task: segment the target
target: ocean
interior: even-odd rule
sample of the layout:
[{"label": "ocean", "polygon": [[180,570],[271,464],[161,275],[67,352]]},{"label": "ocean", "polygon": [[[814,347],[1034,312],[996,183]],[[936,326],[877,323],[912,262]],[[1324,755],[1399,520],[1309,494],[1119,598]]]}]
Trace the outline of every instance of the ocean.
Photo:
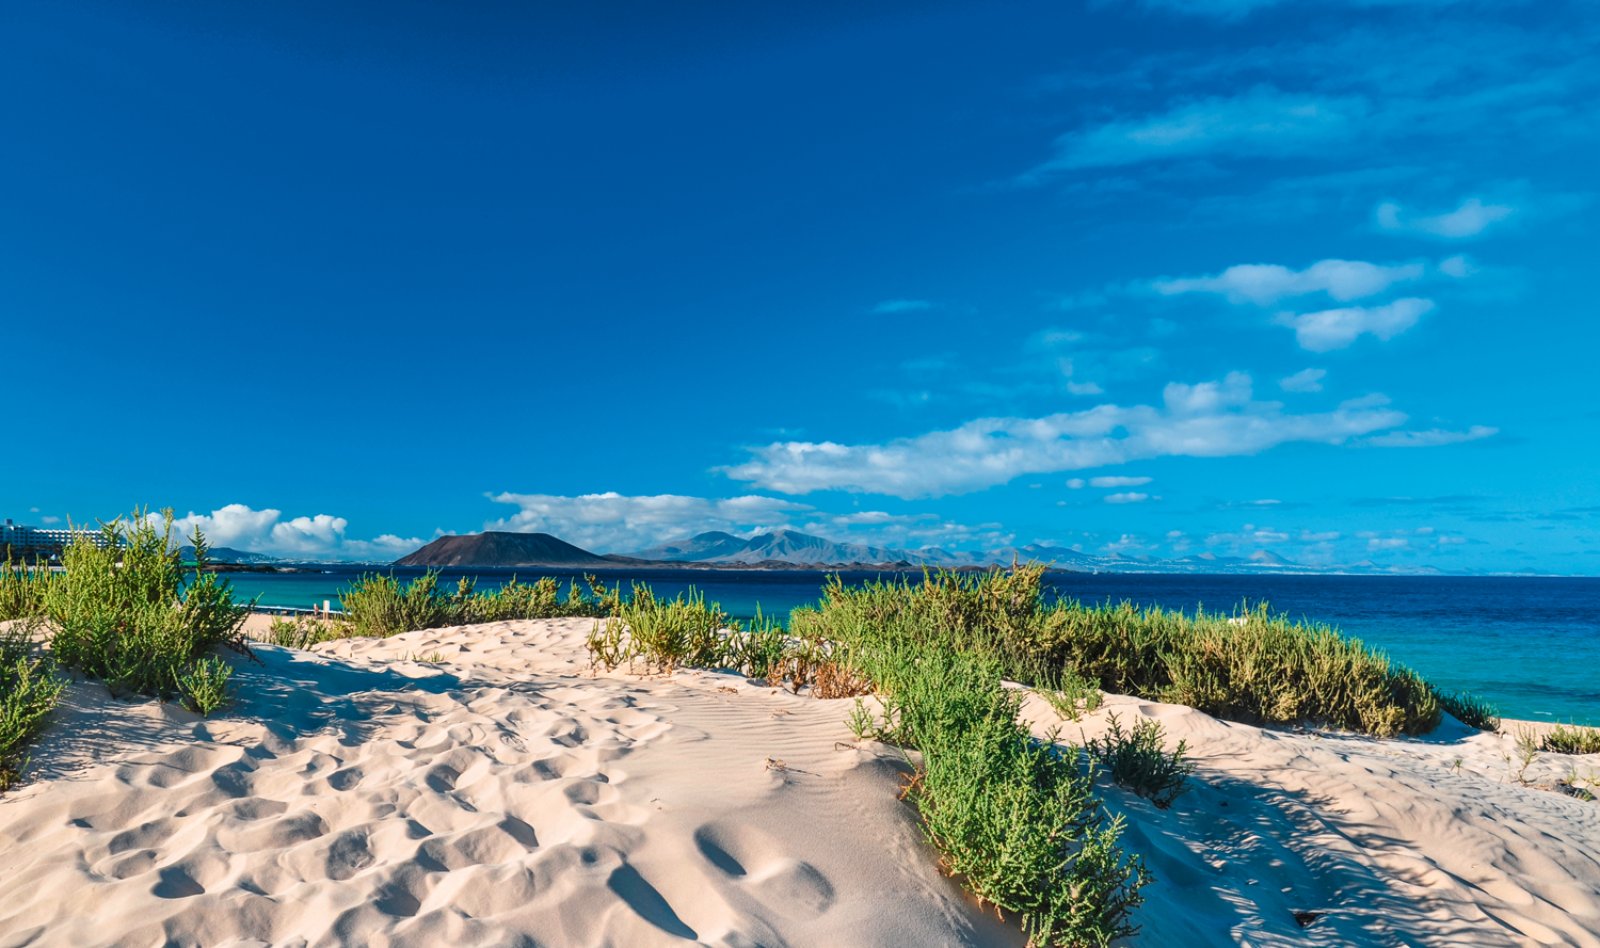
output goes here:
[{"label": "ocean", "polygon": [[[1600,725],[1600,578],[1078,574],[1056,573],[1046,578],[1055,593],[1089,602],[1124,601],[1187,610],[1230,611],[1241,602],[1268,602],[1275,611],[1332,625],[1383,651],[1445,689],[1472,691],[1493,701],[1505,717]],[[641,581],[669,597],[694,586],[736,618],[749,618],[758,606],[768,615],[786,616],[793,607],[817,601],[824,576],[814,571],[645,570],[604,574],[607,582]],[[304,607],[338,600],[339,593],[361,574],[361,568],[320,567],[304,573],[226,573],[238,593],[266,605]],[[496,587],[517,570],[443,570],[443,581],[452,586],[461,575],[476,576],[481,590]],[[522,570],[522,579],[551,574],[564,580],[574,573]],[[877,572],[845,572],[847,582],[875,578]],[[393,569],[397,576],[421,575],[421,569]]]}]

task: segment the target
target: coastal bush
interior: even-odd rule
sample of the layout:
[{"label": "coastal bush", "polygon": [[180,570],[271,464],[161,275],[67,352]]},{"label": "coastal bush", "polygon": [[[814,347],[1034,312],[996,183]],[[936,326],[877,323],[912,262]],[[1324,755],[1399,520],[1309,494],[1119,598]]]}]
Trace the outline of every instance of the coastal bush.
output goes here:
[{"label": "coastal bush", "polygon": [[292,618],[275,617],[271,621],[265,634],[259,636],[258,640],[283,647],[303,650],[321,642],[347,637],[351,634],[348,624],[338,620],[327,620],[298,614]]},{"label": "coastal bush", "polygon": [[939,578],[944,585],[912,616],[900,607],[896,587],[872,583],[858,597],[835,596],[835,608],[798,612],[787,636],[778,624],[760,616],[746,632],[697,592],[664,601],[640,584],[612,618],[596,624],[588,642],[593,662],[607,667],[642,658],[649,667],[668,669],[682,665],[732,669],[826,697],[845,697],[877,691],[884,705],[881,721],[858,699],[846,723],[859,740],[870,737],[919,749],[907,793],[946,872],[961,877],[977,898],[1018,915],[1034,946],[1103,945],[1133,932],[1130,917],[1150,876],[1137,856],[1126,856],[1117,845],[1124,825],[1103,811],[1077,751],[1035,741],[1017,718],[1021,693],[1004,687],[994,650],[963,647],[969,637],[1024,620],[1038,591],[1026,574],[1018,581],[971,588],[980,594],[969,599],[966,578]]},{"label": "coastal bush", "polygon": [[1062,718],[1078,721],[1083,713],[1096,711],[1103,702],[1103,696],[1098,683],[1087,678],[1070,667],[1058,671],[1040,670],[1036,676],[1038,692]]},{"label": "coastal bush", "polygon": [[380,638],[417,630],[495,621],[568,617],[598,617],[612,614],[619,605],[619,590],[586,575],[587,591],[573,579],[563,599],[558,581],[548,577],[526,584],[514,576],[497,590],[476,592],[474,580],[463,577],[452,591],[441,588],[439,572],[431,570],[406,582],[390,574],[364,574],[340,594],[345,619],[354,635]]},{"label": "coastal bush", "polygon": [[1109,714],[1107,732],[1102,737],[1086,741],[1085,749],[1110,776],[1114,782],[1150,800],[1159,808],[1166,808],[1187,789],[1187,777],[1193,772],[1193,764],[1186,759],[1187,743],[1181,740],[1172,753],[1165,752],[1163,729],[1159,722],[1148,719],[1137,721],[1130,731],[1124,731],[1116,714]]},{"label": "coastal bush", "polygon": [[888,650],[875,656],[859,655],[883,674],[893,712],[893,738],[922,752],[906,796],[918,810],[926,836],[940,853],[942,869],[962,880],[978,899],[1018,914],[1033,946],[1102,945],[1135,932],[1130,918],[1150,877],[1139,857],[1124,854],[1117,844],[1124,827],[1120,818],[1109,818],[1093,793],[1090,779],[1079,765],[1077,751],[1035,741],[1017,718],[1021,694],[1002,686],[999,664],[981,655],[886,643]]},{"label": "coastal bush", "polygon": [[1441,708],[1437,693],[1414,672],[1326,626],[1296,623],[1261,606],[1231,616],[1137,607],[1127,602],[1092,607],[1070,599],[1045,603],[1041,588],[1042,568],[1033,565],[979,574],[926,573],[921,581],[879,581],[850,587],[833,577],[819,605],[795,610],[790,633],[803,641],[832,643],[846,657],[858,641],[889,629],[908,642],[994,655],[1007,678],[1044,689],[1075,676],[1112,692],[1189,705],[1220,717],[1258,723],[1314,722],[1384,736],[1425,733],[1437,725]]},{"label": "coastal bush", "polygon": [[8,789],[20,779],[28,764],[27,749],[41,731],[59,700],[66,683],[51,669],[47,662],[34,655],[32,625],[17,623],[0,632],[0,792]]},{"label": "coastal bush", "polygon": [[1501,719],[1495,706],[1487,700],[1472,694],[1461,692],[1444,693],[1440,692],[1438,696],[1442,708],[1463,723],[1478,730],[1492,732],[1497,731],[1501,724]]},{"label": "coastal bush", "polygon": [[178,676],[177,689],[187,707],[203,715],[208,715],[223,706],[227,699],[227,683],[232,674],[232,668],[220,659],[211,656],[196,662]]},{"label": "coastal bush", "polygon": [[192,538],[197,566],[186,582],[172,534],[173,522],[170,510],[156,519],[139,514],[103,525],[98,544],[83,536],[71,542],[62,555],[64,571],[50,585],[45,599],[52,655],[59,664],[103,681],[116,694],[137,693],[168,699],[183,695],[183,682],[218,645],[247,650],[241,630],[250,606],[234,602],[230,586],[205,570],[207,545],[198,529]]},{"label": "coastal bush", "polygon": [[1577,726],[1557,725],[1545,735],[1540,745],[1540,750],[1565,754],[1600,754],[1600,730]]},{"label": "coastal bush", "polygon": [[631,644],[630,660],[638,657],[650,668],[661,671],[670,671],[678,666],[721,667],[728,665],[727,646],[722,630],[730,625],[730,620],[717,602],[707,603],[703,594],[693,589],[670,600],[657,600],[649,586],[635,583],[629,600],[621,604],[617,615],[605,620],[605,625],[620,625],[626,628]]},{"label": "coastal bush", "polygon": [[44,614],[47,590],[56,576],[43,561],[31,566],[21,561],[14,561],[8,549],[4,565],[0,567],[0,622],[40,616]]}]

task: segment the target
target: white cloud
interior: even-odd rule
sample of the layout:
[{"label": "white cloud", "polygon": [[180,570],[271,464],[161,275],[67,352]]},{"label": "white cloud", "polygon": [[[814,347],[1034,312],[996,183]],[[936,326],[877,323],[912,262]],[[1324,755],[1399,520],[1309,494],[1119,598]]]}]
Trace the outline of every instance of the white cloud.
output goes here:
[{"label": "white cloud", "polygon": [[1070,381],[1066,383],[1066,390],[1072,395],[1087,396],[1099,395],[1104,394],[1104,390],[1102,386],[1097,383],[1091,382],[1074,382]]},{"label": "white cloud", "polygon": [[1323,391],[1322,381],[1327,375],[1326,370],[1318,368],[1307,368],[1279,380],[1279,387],[1286,392],[1303,393],[1311,393]]},{"label": "white cloud", "polygon": [[1062,135],[1054,142],[1054,154],[1049,160],[1018,178],[1019,185],[1037,185],[1055,173],[1088,168],[1124,166],[1150,161],[1211,155],[1240,156],[1254,158],[1286,156],[1352,134],[1369,110],[1365,99],[1358,96],[1323,96],[1284,92],[1269,86],[1259,86],[1237,96],[1193,99],[1156,114],[1125,117]]},{"label": "white cloud", "polygon": [[1299,271],[1277,264],[1242,264],[1231,266],[1216,275],[1190,278],[1164,278],[1153,281],[1150,286],[1161,295],[1200,293],[1223,295],[1232,302],[1269,306],[1287,298],[1322,293],[1340,303],[1383,293],[1396,284],[1420,279],[1426,275],[1426,266],[1421,262],[1387,265],[1361,261],[1330,258],[1319,261]]},{"label": "white cloud", "polygon": [[1411,431],[1394,431],[1364,439],[1362,443],[1380,447],[1432,447],[1478,440],[1494,436],[1499,432],[1497,428],[1481,425],[1474,425],[1464,431],[1453,431],[1441,429],[1435,429]]},{"label": "white cloud", "polygon": [[791,515],[816,513],[812,507],[788,500],[752,495],[721,499],[668,494],[631,496],[613,492],[571,496],[503,492],[489,495],[492,501],[517,506],[516,514],[485,524],[487,530],[550,533],[584,548],[606,552],[628,552],[696,533],[715,530],[745,534],[761,529],[786,526]]},{"label": "white cloud", "polygon": [[1139,492],[1119,492],[1107,495],[1104,499],[1105,502],[1111,504],[1121,504],[1140,503],[1150,499],[1150,494]]},{"label": "white cloud", "polygon": [[930,301],[917,299],[891,299],[879,302],[872,309],[872,313],[888,315],[925,311],[930,309],[934,306]]},{"label": "white cloud", "polygon": [[1071,478],[1066,481],[1066,486],[1070,489],[1076,490],[1081,489],[1086,486],[1086,481],[1081,478]]},{"label": "white cloud", "polygon": [[1372,551],[1391,550],[1409,547],[1410,542],[1407,538],[1399,537],[1371,537],[1367,543],[1367,550]]},{"label": "white cloud", "polygon": [[1153,479],[1147,476],[1101,476],[1090,479],[1089,484],[1096,488],[1117,488],[1142,486],[1151,483]]},{"label": "white cloud", "polygon": [[[1270,8],[1288,2],[1288,0],[1143,0],[1144,5],[1194,16],[1206,16],[1224,19],[1235,19],[1244,17],[1258,10]],[[1347,4],[1354,7],[1374,7],[1416,5],[1423,6],[1447,6],[1460,0],[1346,0]]]},{"label": "white cloud", "polygon": [[1230,372],[1221,382],[1207,382],[1194,384],[1170,383],[1163,389],[1163,400],[1169,412],[1178,416],[1188,416],[1214,413],[1220,410],[1248,403],[1251,397],[1251,379],[1246,373]]},{"label": "white cloud", "polygon": [[1166,456],[1214,457],[1252,455],[1287,442],[1343,443],[1348,439],[1399,426],[1406,416],[1373,399],[1346,402],[1330,413],[1289,414],[1280,403],[1251,401],[1249,376],[1234,372],[1221,381],[1192,385],[1173,383],[1164,390],[1164,407],[1108,404],[1081,411],[1038,417],[993,417],[976,419],[956,428],[875,444],[797,441],[779,442],[752,449],[753,459],[720,470],[732,478],[791,495],[836,490],[914,497],[975,491],[1005,483],[1023,474],[1043,474],[1111,466]]},{"label": "white cloud", "polygon": [[373,560],[391,560],[410,552],[425,543],[422,539],[384,535],[372,540],[354,540],[346,537],[347,518],[322,513],[285,519],[280,510],[270,508],[258,510],[243,504],[228,504],[207,514],[190,513],[175,520],[175,531],[186,539],[198,525],[211,546],[291,557]]},{"label": "white cloud", "polygon": [[1356,306],[1301,314],[1283,313],[1276,318],[1279,323],[1294,329],[1299,346],[1309,351],[1324,352],[1349,346],[1361,335],[1370,334],[1381,340],[1387,340],[1414,326],[1420,317],[1434,309],[1434,303],[1427,299],[1410,297],[1371,307]]},{"label": "white cloud", "polygon": [[1515,214],[1515,208],[1502,204],[1487,204],[1477,197],[1465,199],[1455,210],[1433,215],[1410,214],[1400,205],[1393,202],[1380,203],[1374,210],[1374,218],[1378,227],[1383,230],[1449,239],[1463,239],[1480,235],[1494,224],[1508,219]]}]

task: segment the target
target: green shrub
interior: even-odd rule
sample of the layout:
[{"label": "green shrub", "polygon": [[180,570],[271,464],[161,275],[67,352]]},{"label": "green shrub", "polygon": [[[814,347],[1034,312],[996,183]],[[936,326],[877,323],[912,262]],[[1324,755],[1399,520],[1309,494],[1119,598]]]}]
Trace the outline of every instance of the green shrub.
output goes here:
[{"label": "green shrub", "polygon": [[430,571],[421,576],[405,582],[390,574],[364,574],[340,595],[345,618],[355,636],[382,637],[418,630],[495,621],[568,617],[595,617],[613,614],[618,607],[619,592],[590,576],[585,577],[587,592],[574,580],[569,584],[566,598],[561,598],[559,582],[549,577],[525,584],[514,576],[497,590],[477,593],[474,581],[464,576],[450,592],[441,588],[439,573]]},{"label": "green shrub", "polygon": [[1193,772],[1193,764],[1186,759],[1187,743],[1181,740],[1171,754],[1165,752],[1163,728],[1156,720],[1144,719],[1135,722],[1131,731],[1124,731],[1116,714],[1108,715],[1108,729],[1103,737],[1086,741],[1085,749],[1116,783],[1152,801],[1157,807],[1166,808],[1187,789],[1187,777]]},{"label": "green shrub", "polygon": [[1062,718],[1078,721],[1085,711],[1092,712],[1098,709],[1103,702],[1103,696],[1098,683],[1089,679],[1069,667],[1056,672],[1044,671],[1039,673],[1036,679],[1038,692]]},{"label": "green shrub", "polygon": [[275,617],[271,620],[267,632],[258,639],[282,647],[304,650],[316,644],[350,636],[350,627],[345,622],[298,615],[292,618]]},{"label": "green shrub", "polygon": [[1078,762],[1076,750],[1065,755],[1052,743],[1035,742],[1017,718],[1021,694],[1001,686],[998,664],[973,654],[917,650],[885,656],[898,686],[893,695],[900,738],[921,750],[921,762],[908,796],[921,815],[926,835],[940,853],[943,869],[961,879],[980,900],[1019,914],[1033,946],[1104,944],[1133,933],[1130,914],[1141,902],[1140,889],[1151,880],[1138,856],[1126,857],[1117,845],[1124,824],[1106,816]]},{"label": "green shrub", "polygon": [[43,561],[30,566],[23,562],[13,560],[8,548],[4,565],[0,567],[0,621],[12,620],[42,616],[45,611],[46,593],[56,576]]},{"label": "green shrub", "polygon": [[202,572],[208,548],[198,530],[192,539],[198,566],[186,584],[172,534],[172,515],[166,510],[160,526],[141,514],[103,526],[99,545],[82,536],[69,545],[63,555],[64,572],[50,586],[46,599],[53,657],[60,664],[105,682],[116,693],[137,693],[168,699],[182,694],[181,679],[219,644],[245,649],[241,630],[250,606],[233,602],[231,588],[213,573]]},{"label": "green shrub", "polygon": [[186,706],[203,715],[209,715],[227,702],[227,683],[232,674],[232,667],[215,657],[198,660],[178,677],[178,690]]},{"label": "green shrub", "polygon": [[66,683],[51,670],[47,664],[32,656],[32,626],[18,624],[7,630],[0,630],[0,792],[10,788],[20,779],[28,764],[27,748],[39,734],[60,697]]},{"label": "green shrub", "polygon": [[1138,857],[1126,857],[1117,846],[1123,822],[1109,818],[1096,799],[1076,753],[1034,741],[1017,718],[1021,694],[1002,685],[996,642],[1021,638],[1037,603],[1037,572],[984,583],[953,576],[929,577],[929,595],[908,611],[899,587],[879,583],[848,590],[834,579],[826,602],[816,610],[798,610],[789,633],[760,615],[746,632],[696,592],[665,602],[640,584],[612,619],[596,624],[588,640],[592,660],[607,667],[642,658],[650,668],[670,669],[682,665],[732,669],[801,687],[809,684],[817,697],[843,697],[876,689],[885,704],[881,724],[858,699],[846,723],[859,740],[870,736],[921,750],[908,794],[946,871],[961,877],[979,899],[1019,914],[1034,946],[1106,944],[1133,931],[1129,917],[1150,877]]},{"label": "green shrub", "polygon": [[852,588],[833,578],[818,607],[795,610],[790,632],[805,641],[839,643],[847,653],[857,640],[873,638],[889,628],[908,643],[981,652],[995,657],[1007,678],[1049,690],[1076,677],[1112,692],[1189,705],[1220,717],[1259,723],[1315,722],[1384,736],[1424,733],[1436,727],[1441,709],[1437,692],[1412,671],[1325,626],[1294,623],[1259,606],[1232,616],[1138,608],[1129,603],[1089,606],[1070,600],[1046,603],[1041,594],[1041,568],[1028,566],[982,574],[930,574],[920,581],[873,582]]},{"label": "green shrub", "polygon": [[648,669],[668,672],[679,666],[722,668],[731,665],[729,640],[722,632],[732,624],[717,602],[707,604],[702,593],[692,589],[671,600],[658,600],[649,586],[635,582],[631,598],[620,605],[617,615],[597,624],[596,632],[591,635],[591,656],[598,654],[593,641],[617,643],[616,654],[627,660],[642,659]]},{"label": "green shrub", "polygon": [[1441,707],[1463,723],[1478,730],[1492,732],[1497,731],[1502,723],[1495,705],[1475,695],[1461,692],[1447,693],[1440,692],[1438,696]]},{"label": "green shrub", "polygon": [[738,623],[730,623],[725,647],[724,664],[751,678],[771,679],[775,675],[781,676],[785,661],[790,651],[788,636],[780,622],[763,614],[758,604],[755,616],[747,629],[741,628]]},{"label": "green shrub", "polygon": [[1567,726],[1558,724],[1543,739],[1540,745],[1540,750],[1565,754],[1593,754],[1600,753],[1600,730],[1577,726]]}]

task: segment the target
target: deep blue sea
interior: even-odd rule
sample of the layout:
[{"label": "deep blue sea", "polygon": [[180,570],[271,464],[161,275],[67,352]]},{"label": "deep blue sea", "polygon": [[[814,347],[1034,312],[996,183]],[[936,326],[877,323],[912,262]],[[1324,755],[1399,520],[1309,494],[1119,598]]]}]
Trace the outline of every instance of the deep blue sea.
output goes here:
[{"label": "deep blue sea", "polygon": [[[1242,601],[1267,601],[1275,611],[1331,624],[1406,663],[1443,688],[1473,691],[1494,701],[1506,717],[1600,725],[1600,579],[1592,578],[1051,574],[1047,580],[1058,594],[1092,602],[1117,600],[1189,610],[1230,611]],[[605,575],[608,582],[639,580],[669,597],[694,585],[735,617],[749,618],[758,605],[769,615],[786,616],[790,608],[817,600],[824,576],[812,571],[649,570]],[[363,570],[335,567],[316,572],[226,574],[238,592],[268,605],[306,607],[332,600]],[[495,587],[513,575],[511,570],[444,571],[443,580],[452,585],[460,575],[476,576],[481,590]],[[523,570],[523,579],[549,574],[566,579],[571,573]],[[847,582],[875,578],[878,573],[844,573]],[[421,574],[419,569],[394,569],[401,577]]]}]

